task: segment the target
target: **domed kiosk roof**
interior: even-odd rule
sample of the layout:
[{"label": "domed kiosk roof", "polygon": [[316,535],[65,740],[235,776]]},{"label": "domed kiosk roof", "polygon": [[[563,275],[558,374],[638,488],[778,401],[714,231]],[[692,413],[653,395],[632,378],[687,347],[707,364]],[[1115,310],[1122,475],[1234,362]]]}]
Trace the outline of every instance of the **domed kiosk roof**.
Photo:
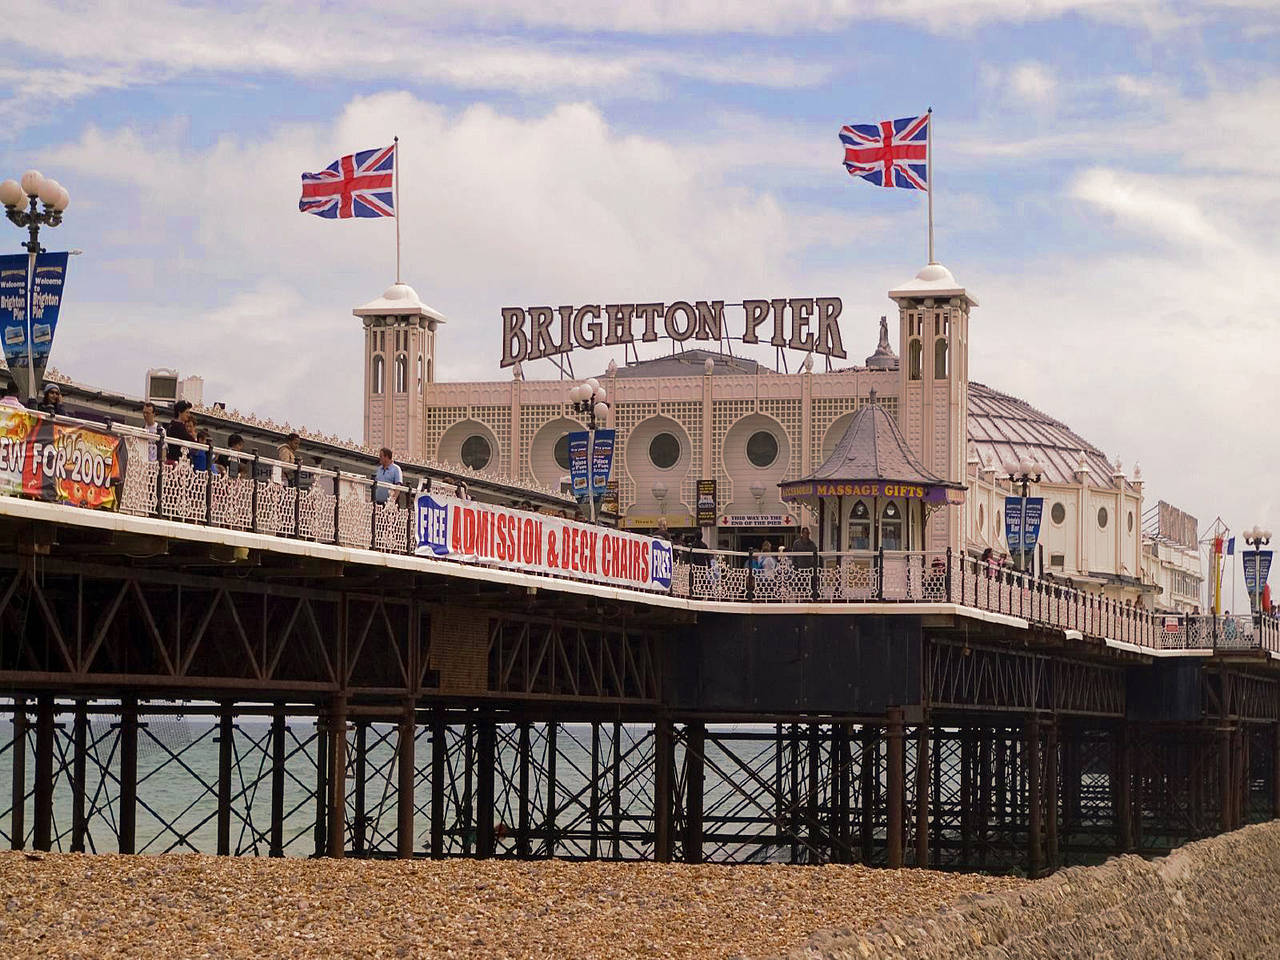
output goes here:
[{"label": "domed kiosk roof", "polygon": [[877,403],[873,402],[858,410],[831,454],[822,465],[805,478],[780,484],[784,501],[859,492],[858,487],[876,485],[875,494],[896,495],[890,488],[907,486],[920,489],[912,495],[921,499],[943,501],[956,498],[947,491],[963,491],[963,485],[948,482],[927,470],[911,451],[894,418]]},{"label": "domed kiosk roof", "polygon": [[410,285],[398,282],[390,286],[380,297],[354,309],[353,314],[358,317],[375,316],[402,316],[421,317],[440,323],[446,322],[446,318],[438,311],[422,302],[417,293]]}]

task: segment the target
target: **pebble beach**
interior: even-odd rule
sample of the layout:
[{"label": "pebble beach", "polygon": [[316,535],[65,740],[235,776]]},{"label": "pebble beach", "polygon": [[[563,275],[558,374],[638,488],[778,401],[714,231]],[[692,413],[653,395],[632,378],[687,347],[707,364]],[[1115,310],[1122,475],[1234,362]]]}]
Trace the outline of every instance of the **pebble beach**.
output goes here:
[{"label": "pebble beach", "polygon": [[916,870],[876,870],[855,866],[734,866],[450,860],[446,861],[281,860],[190,855],[142,856],[46,854],[0,851],[0,957],[135,958],[537,958],[754,958],[771,956],[803,944],[817,929],[867,930],[880,919],[929,912],[966,895],[1012,889],[1025,880]]}]

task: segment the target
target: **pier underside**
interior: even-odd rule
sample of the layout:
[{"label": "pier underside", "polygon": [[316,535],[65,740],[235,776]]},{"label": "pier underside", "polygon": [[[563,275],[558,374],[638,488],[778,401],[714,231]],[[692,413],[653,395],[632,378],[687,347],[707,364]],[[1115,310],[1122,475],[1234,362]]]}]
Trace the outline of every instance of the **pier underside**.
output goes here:
[{"label": "pier underside", "polygon": [[255,550],[0,519],[0,718],[0,835],[15,848],[143,852],[206,849],[226,854],[605,858],[734,862],[848,862],[1039,873],[1128,850],[1152,853],[1280,812],[1280,683],[1270,658],[1258,650],[1164,658],[965,612],[823,610],[716,613]]}]

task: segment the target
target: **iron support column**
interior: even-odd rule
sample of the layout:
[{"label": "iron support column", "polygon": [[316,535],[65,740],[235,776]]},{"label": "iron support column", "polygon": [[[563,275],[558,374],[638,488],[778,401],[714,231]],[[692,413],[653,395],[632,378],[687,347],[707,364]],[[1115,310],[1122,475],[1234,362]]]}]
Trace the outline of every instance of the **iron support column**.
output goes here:
[{"label": "iron support column", "polygon": [[1234,767],[1232,753],[1232,731],[1230,725],[1223,723],[1219,729],[1219,748],[1221,803],[1220,817],[1221,829],[1224,833],[1234,829],[1235,789]]},{"label": "iron support column", "polygon": [[1130,723],[1122,720],[1117,739],[1117,754],[1115,768],[1117,781],[1115,788],[1118,837],[1121,852],[1129,852],[1134,846],[1131,792],[1132,754]]},{"label": "iron support column", "polygon": [[406,859],[413,857],[415,805],[415,708],[413,700],[407,700],[402,708],[397,737],[397,858]]},{"label": "iron support column", "polygon": [[138,707],[136,698],[126,696],[121,704],[120,731],[120,783],[118,831],[119,853],[132,854],[136,852],[137,764]]},{"label": "iron support column", "polygon": [[19,697],[15,699],[13,721],[13,747],[11,824],[10,833],[12,850],[22,850],[25,846],[25,819],[27,734],[28,724],[26,711],[27,703],[25,698]]},{"label": "iron support column", "polygon": [[521,720],[518,731],[518,784],[517,788],[518,818],[516,841],[517,847],[517,856],[522,859],[531,858],[531,832],[530,757],[530,722]]},{"label": "iron support column", "polygon": [[888,765],[887,776],[887,827],[888,866],[892,869],[901,868],[903,863],[905,773],[905,762],[903,716],[902,708],[890,708],[887,714]]},{"label": "iron support column", "polygon": [[1047,864],[1050,871],[1056,870],[1059,864],[1059,775],[1058,771],[1059,733],[1056,720],[1048,725],[1045,761],[1045,777],[1044,798],[1047,803],[1046,836],[1047,848]]},{"label": "iron support column", "polygon": [[479,859],[487,859],[495,854],[495,786],[494,781],[496,762],[496,722],[491,716],[478,720],[478,754],[476,764],[477,788],[477,810],[476,817],[477,847],[476,854]]},{"label": "iron support column", "polygon": [[355,857],[364,857],[366,852],[366,838],[368,833],[366,799],[367,747],[368,721],[357,720],[353,722],[354,732],[354,770],[352,852]]},{"label": "iron support column", "polygon": [[557,841],[556,832],[556,765],[558,749],[557,744],[557,723],[552,721],[547,724],[547,776],[544,833],[544,856],[553,858]]},{"label": "iron support column", "polygon": [[655,742],[654,809],[654,830],[655,860],[659,862],[670,862],[672,854],[671,830],[672,820],[672,792],[674,756],[670,723],[663,717],[655,723]]},{"label": "iron support column", "polygon": [[686,727],[685,778],[686,799],[685,812],[684,860],[688,863],[701,863],[703,856],[703,810],[705,727],[702,721],[690,721]]},{"label": "iron support column", "polygon": [[1043,870],[1044,856],[1042,841],[1043,812],[1042,805],[1040,721],[1037,714],[1032,713],[1026,722],[1026,740],[1027,758],[1025,770],[1027,781],[1028,811],[1028,845],[1029,875],[1034,878],[1039,876]]},{"label": "iron support column", "polygon": [[47,852],[52,848],[54,731],[54,703],[51,696],[45,695],[38,699],[36,739],[34,800],[33,849]]},{"label": "iron support column", "polygon": [[347,704],[344,696],[336,696],[331,703],[329,720],[328,767],[328,798],[326,855],[333,858],[345,857],[345,826],[347,730]]},{"label": "iron support column", "polygon": [[231,796],[232,791],[234,718],[231,703],[223,702],[219,716],[217,804],[216,817],[217,838],[216,843],[216,854],[227,857],[230,853]]},{"label": "iron support column", "polygon": [[431,799],[430,854],[433,859],[442,859],[444,855],[445,814],[446,742],[447,733],[443,708],[438,706],[433,709],[431,731]]},{"label": "iron support column", "polygon": [[931,777],[930,772],[930,733],[926,717],[917,728],[916,737],[915,815],[916,843],[916,865],[926,869],[929,865],[929,802]]},{"label": "iron support column", "polygon": [[878,727],[864,726],[861,732],[861,759],[859,775],[860,783],[860,829],[861,861],[864,865],[870,865],[874,858],[874,832],[877,797],[879,753],[879,740]]},{"label": "iron support column", "polygon": [[287,730],[283,704],[277,704],[272,719],[271,743],[272,747],[271,806],[271,815],[269,845],[269,857],[283,857],[285,771],[286,759],[286,742]]},{"label": "iron support column", "polygon": [[72,741],[73,739],[72,776],[72,817],[71,852],[83,853],[86,849],[87,830],[86,805],[87,778],[86,773],[88,738],[87,706],[85,700],[77,700],[74,709]]}]

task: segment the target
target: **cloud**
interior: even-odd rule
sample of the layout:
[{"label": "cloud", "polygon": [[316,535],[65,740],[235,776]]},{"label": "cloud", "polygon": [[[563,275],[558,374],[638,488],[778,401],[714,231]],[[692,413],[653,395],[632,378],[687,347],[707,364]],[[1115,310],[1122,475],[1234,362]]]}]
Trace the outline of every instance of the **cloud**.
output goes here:
[{"label": "cloud", "polygon": [[55,359],[59,368],[88,381],[135,390],[147,365],[168,365],[210,377],[210,396],[283,419],[305,409],[309,424],[359,434],[361,329],[349,310],[378,295],[393,277],[394,231],[391,221],[325,221],[296,210],[298,174],[333,160],[334,145],[375,146],[394,128],[402,138],[401,202],[405,279],[447,316],[438,368],[446,379],[496,376],[499,308],[505,305],[715,297],[733,300],[778,290],[794,295],[840,293],[840,289],[809,290],[802,265],[804,250],[893,226],[835,212],[803,217],[766,189],[748,187],[708,157],[658,138],[618,132],[594,105],[570,103],[524,118],[481,103],[455,112],[403,92],[354,99],[332,124],[290,125],[261,138],[227,136],[204,148],[191,148],[179,127],[148,134],[133,128],[94,129],[38,158],[84,195],[110,199],[100,208],[77,209],[67,223],[91,238],[78,269],[78,290],[113,290],[119,301],[67,302],[86,336],[67,333]]},{"label": "cloud", "polygon": [[1200,246],[1224,248],[1231,245],[1227,235],[1212,223],[1196,203],[1186,197],[1185,185],[1177,181],[1161,183],[1150,178],[1106,168],[1094,168],[1077,175],[1069,186],[1070,195],[1113,217],[1120,223],[1135,227],[1156,238]]}]

